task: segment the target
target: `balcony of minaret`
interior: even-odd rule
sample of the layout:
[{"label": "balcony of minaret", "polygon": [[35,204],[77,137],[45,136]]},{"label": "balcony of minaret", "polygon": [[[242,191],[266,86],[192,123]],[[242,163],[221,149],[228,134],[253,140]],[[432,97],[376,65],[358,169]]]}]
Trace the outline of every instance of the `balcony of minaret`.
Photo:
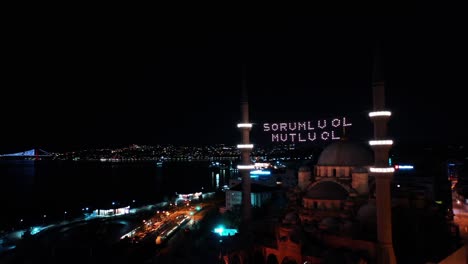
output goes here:
[{"label": "balcony of minaret", "polygon": [[385,175],[383,174],[393,175],[394,171],[394,168],[392,167],[371,167],[370,170],[370,172],[376,174],[380,174]]},{"label": "balcony of minaret", "polygon": [[253,125],[252,123],[238,123],[237,126],[239,128],[247,129],[247,128],[251,129]]},{"label": "balcony of minaret", "polygon": [[248,164],[244,165],[245,164],[239,164],[238,166],[237,164],[237,169],[240,170],[251,170],[255,168],[255,166],[253,165]]},{"label": "balcony of minaret", "polygon": [[253,144],[238,144],[237,147],[239,149],[253,149]]},{"label": "balcony of minaret", "polygon": [[371,117],[373,119],[385,118],[386,119],[391,116],[391,112],[389,111],[374,111],[369,113],[369,117]]}]

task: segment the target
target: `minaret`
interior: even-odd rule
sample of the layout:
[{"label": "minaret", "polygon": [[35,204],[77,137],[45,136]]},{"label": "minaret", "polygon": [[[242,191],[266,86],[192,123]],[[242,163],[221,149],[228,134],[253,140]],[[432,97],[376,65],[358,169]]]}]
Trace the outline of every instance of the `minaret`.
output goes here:
[{"label": "minaret", "polygon": [[252,127],[252,123],[249,122],[249,108],[247,95],[245,66],[244,64],[242,71],[242,86],[241,109],[242,116],[241,123],[237,124],[237,127],[241,130],[242,136],[242,143],[237,145],[241,152],[241,164],[239,164],[237,168],[240,170],[242,179],[242,199],[241,203],[242,221],[242,226],[247,227],[251,219],[251,185],[250,170],[254,168],[254,166],[251,162],[250,156],[253,146],[250,142],[250,131]]},{"label": "minaret", "polygon": [[385,97],[383,71],[380,51],[377,47],[374,57],[374,65],[372,77],[373,97],[373,111],[369,115],[374,125],[374,139],[369,142],[374,152],[374,158],[375,166],[370,168],[370,174],[375,178],[376,186],[377,229],[378,239],[378,245],[377,264],[397,263],[396,262],[392,241],[392,220],[391,203],[390,184],[393,177],[394,169],[388,164],[389,151],[394,141],[387,139],[387,123],[392,113],[385,109]]}]

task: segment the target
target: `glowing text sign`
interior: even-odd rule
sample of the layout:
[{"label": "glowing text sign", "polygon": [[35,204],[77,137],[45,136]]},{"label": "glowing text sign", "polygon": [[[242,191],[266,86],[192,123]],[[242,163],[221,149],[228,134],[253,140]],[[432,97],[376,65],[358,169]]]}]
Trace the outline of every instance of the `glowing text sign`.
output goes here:
[{"label": "glowing text sign", "polygon": [[313,121],[293,122],[269,123],[263,123],[263,131],[271,134],[271,142],[289,142],[293,143],[308,142],[321,141],[336,140],[340,139],[336,131],[352,125],[346,119],[346,117],[340,117],[342,118],[322,119]]}]

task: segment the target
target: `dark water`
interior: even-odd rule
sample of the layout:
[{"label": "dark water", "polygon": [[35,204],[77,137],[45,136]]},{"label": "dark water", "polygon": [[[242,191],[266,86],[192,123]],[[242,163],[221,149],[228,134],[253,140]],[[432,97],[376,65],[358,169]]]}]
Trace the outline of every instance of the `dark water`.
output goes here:
[{"label": "dark water", "polygon": [[[155,162],[131,162],[125,163],[105,162],[41,161],[31,161],[27,160],[15,161],[0,160],[0,202],[4,209],[1,217],[0,224],[2,228],[19,225],[28,225],[83,215],[83,208],[111,208],[113,202],[120,206],[130,205],[135,206],[160,202],[174,197],[176,193],[204,192],[213,191],[227,183],[229,178],[229,170],[221,170],[208,167],[208,162],[177,162],[165,163],[163,167],[157,167]],[[215,175],[219,173],[218,182]]]}]

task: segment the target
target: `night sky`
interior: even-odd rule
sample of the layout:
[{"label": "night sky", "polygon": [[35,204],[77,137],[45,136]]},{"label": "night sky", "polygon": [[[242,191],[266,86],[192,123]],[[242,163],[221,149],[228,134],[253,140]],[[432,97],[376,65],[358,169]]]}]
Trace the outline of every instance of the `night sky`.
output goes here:
[{"label": "night sky", "polygon": [[297,121],[346,116],[354,124],[347,132],[350,138],[367,139],[372,136],[372,126],[366,114],[372,107],[371,81],[372,63],[372,50],[378,39],[384,50],[387,104],[393,115],[389,124],[391,137],[396,141],[451,142],[464,142],[467,134],[466,97],[461,94],[466,86],[461,80],[467,71],[462,48],[467,46],[460,31],[460,23],[453,18],[437,18],[417,11],[396,16],[295,16],[278,13],[268,15],[210,16],[159,16],[145,20],[120,19],[100,16],[27,18],[10,21],[2,38],[2,87],[0,152],[19,151],[34,147],[55,151],[107,146],[122,146],[130,144],[193,144],[238,143],[241,137],[235,125],[240,119],[240,99],[242,79],[242,65],[245,64],[252,122],[256,124],[251,141],[262,142],[269,138],[260,130],[263,122]]}]

